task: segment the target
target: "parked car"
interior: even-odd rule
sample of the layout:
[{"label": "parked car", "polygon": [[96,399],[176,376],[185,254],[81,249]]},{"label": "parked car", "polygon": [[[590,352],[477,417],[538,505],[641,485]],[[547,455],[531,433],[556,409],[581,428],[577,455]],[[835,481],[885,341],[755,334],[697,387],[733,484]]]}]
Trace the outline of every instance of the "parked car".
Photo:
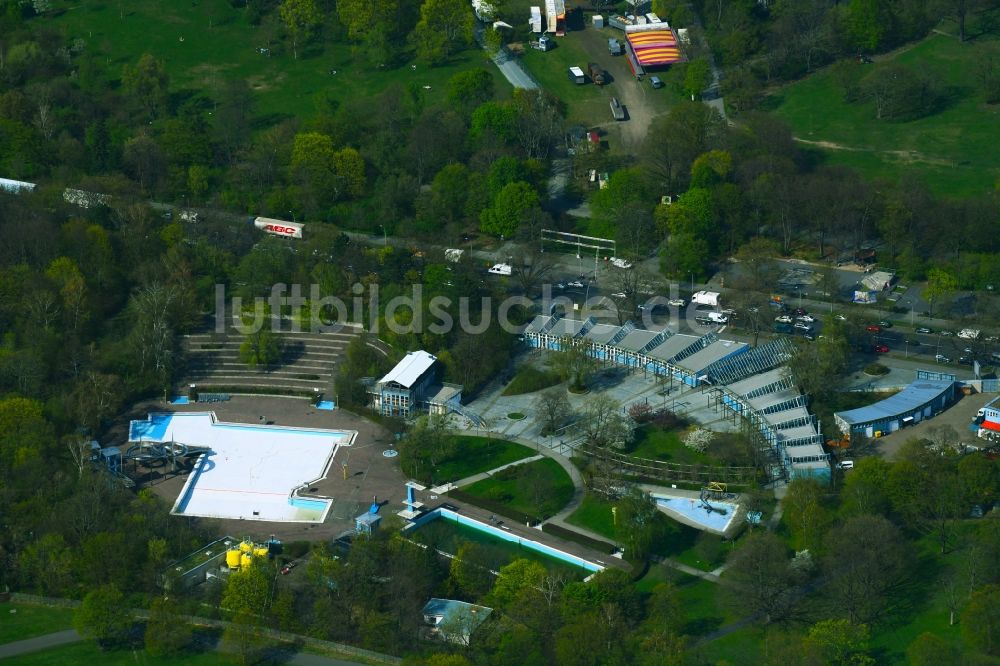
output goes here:
[{"label": "parked car", "polygon": [[687,303],[686,303],[685,299],[681,298],[672,299],[668,300],[667,305],[674,307],[685,307]]},{"label": "parked car", "polygon": [[973,364],[973,360],[971,357],[967,356],[963,356],[959,358],[958,363],[960,364],[967,365],[971,365]]},{"label": "parked car", "polygon": [[653,76],[649,79],[652,87],[656,89],[663,87],[663,83],[661,79],[657,76]]},{"label": "parked car", "polygon": [[780,315],[774,319],[775,321],[781,323],[791,324],[793,320],[791,316],[785,315]]},{"label": "parked car", "polygon": [[835,314],[835,319],[839,321],[846,321],[847,319],[846,315],[839,313]]},{"label": "parked car", "polygon": [[280,569],[280,573],[283,575],[288,575],[291,571],[293,569],[297,566],[295,561],[288,563]]},{"label": "parked car", "polygon": [[939,363],[950,363],[951,359],[946,356],[941,354],[937,354],[936,356],[935,354],[935,361]]},{"label": "parked car", "polygon": [[882,330],[881,326],[877,325],[870,325],[866,326],[866,331],[869,332],[878,333]]},{"label": "parked car", "polygon": [[582,281],[578,280],[575,280],[568,283],[567,284],[568,287],[577,288],[582,288],[585,286]]},{"label": "parked car", "polygon": [[792,327],[796,329],[802,331],[812,331],[812,327],[808,323],[801,321],[796,321]]},{"label": "parked car", "polygon": [[875,345],[873,350],[877,353],[888,353],[890,348],[886,345]]},{"label": "parked car", "polygon": [[566,284],[562,282],[559,282],[555,284],[556,288],[562,290],[566,288]]},{"label": "parked car", "polygon": [[806,331],[808,332],[803,333],[803,338],[810,341],[816,341],[816,336],[810,331]]},{"label": "parked car", "polygon": [[853,469],[854,465],[854,460],[844,460],[836,463],[836,468],[840,470],[846,470]]},{"label": "parked car", "polygon": [[797,316],[797,320],[805,322],[812,323],[816,321],[816,319],[810,315],[806,314],[805,314]]},{"label": "parked car", "polygon": [[915,329],[916,333],[925,334],[929,334],[934,333],[932,329],[928,327],[919,327]]},{"label": "parked car", "polygon": [[626,298],[626,294],[623,292],[618,292],[611,294],[612,299],[613,298],[617,298],[622,299]]},{"label": "parked car", "polygon": [[800,307],[794,309],[793,314],[800,317],[807,315],[809,313],[804,309]]},{"label": "parked car", "polygon": [[955,335],[953,331],[943,330],[939,332],[939,335],[946,337],[950,337]]}]

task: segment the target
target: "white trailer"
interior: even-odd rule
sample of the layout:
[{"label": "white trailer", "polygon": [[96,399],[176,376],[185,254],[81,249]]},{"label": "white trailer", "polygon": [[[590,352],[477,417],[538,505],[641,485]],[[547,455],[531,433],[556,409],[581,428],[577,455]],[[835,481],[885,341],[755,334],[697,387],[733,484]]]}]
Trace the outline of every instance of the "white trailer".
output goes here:
[{"label": "white trailer", "polygon": [[719,303],[720,293],[716,292],[703,291],[699,291],[692,294],[691,302],[697,305],[703,305],[715,308],[719,308]]},{"label": "white trailer", "polygon": [[304,224],[263,217],[256,217],[253,221],[254,226],[269,234],[289,238],[301,239],[303,236]]}]

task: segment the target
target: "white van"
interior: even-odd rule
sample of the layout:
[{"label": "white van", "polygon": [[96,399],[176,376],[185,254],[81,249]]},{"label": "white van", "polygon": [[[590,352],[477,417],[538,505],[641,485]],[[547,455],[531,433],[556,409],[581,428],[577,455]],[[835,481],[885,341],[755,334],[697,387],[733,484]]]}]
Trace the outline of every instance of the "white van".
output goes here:
[{"label": "white van", "polygon": [[488,273],[497,275],[501,275],[508,276],[512,275],[512,266],[508,264],[503,263],[499,263],[494,265],[488,269]]}]

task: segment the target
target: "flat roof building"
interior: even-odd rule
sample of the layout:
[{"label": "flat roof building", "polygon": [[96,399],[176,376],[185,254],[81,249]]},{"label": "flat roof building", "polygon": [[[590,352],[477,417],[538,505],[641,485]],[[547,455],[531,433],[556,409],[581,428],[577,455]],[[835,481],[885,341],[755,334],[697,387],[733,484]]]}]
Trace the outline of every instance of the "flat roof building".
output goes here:
[{"label": "flat roof building", "polygon": [[439,369],[436,357],[425,351],[411,351],[368,391],[373,397],[373,408],[384,416],[407,418],[419,411],[428,411],[439,414],[444,414],[461,407],[462,386],[438,381]]}]

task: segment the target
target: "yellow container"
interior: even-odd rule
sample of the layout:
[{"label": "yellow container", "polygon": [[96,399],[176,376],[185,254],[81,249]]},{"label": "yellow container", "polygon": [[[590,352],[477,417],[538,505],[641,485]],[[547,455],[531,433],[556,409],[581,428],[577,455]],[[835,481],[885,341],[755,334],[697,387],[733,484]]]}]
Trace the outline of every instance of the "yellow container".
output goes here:
[{"label": "yellow container", "polygon": [[226,562],[227,566],[231,569],[238,569],[240,566],[240,553],[239,549],[234,548],[228,550],[226,554]]},{"label": "yellow container", "polygon": [[244,553],[248,553],[252,552],[253,548],[253,544],[249,541],[241,542],[239,547],[240,551]]},{"label": "yellow container", "polygon": [[267,547],[256,546],[253,551],[253,556],[260,558],[266,558],[269,552]]},{"label": "yellow container", "polygon": [[252,564],[252,556],[247,553],[243,553],[240,558],[241,568],[249,568]]}]

